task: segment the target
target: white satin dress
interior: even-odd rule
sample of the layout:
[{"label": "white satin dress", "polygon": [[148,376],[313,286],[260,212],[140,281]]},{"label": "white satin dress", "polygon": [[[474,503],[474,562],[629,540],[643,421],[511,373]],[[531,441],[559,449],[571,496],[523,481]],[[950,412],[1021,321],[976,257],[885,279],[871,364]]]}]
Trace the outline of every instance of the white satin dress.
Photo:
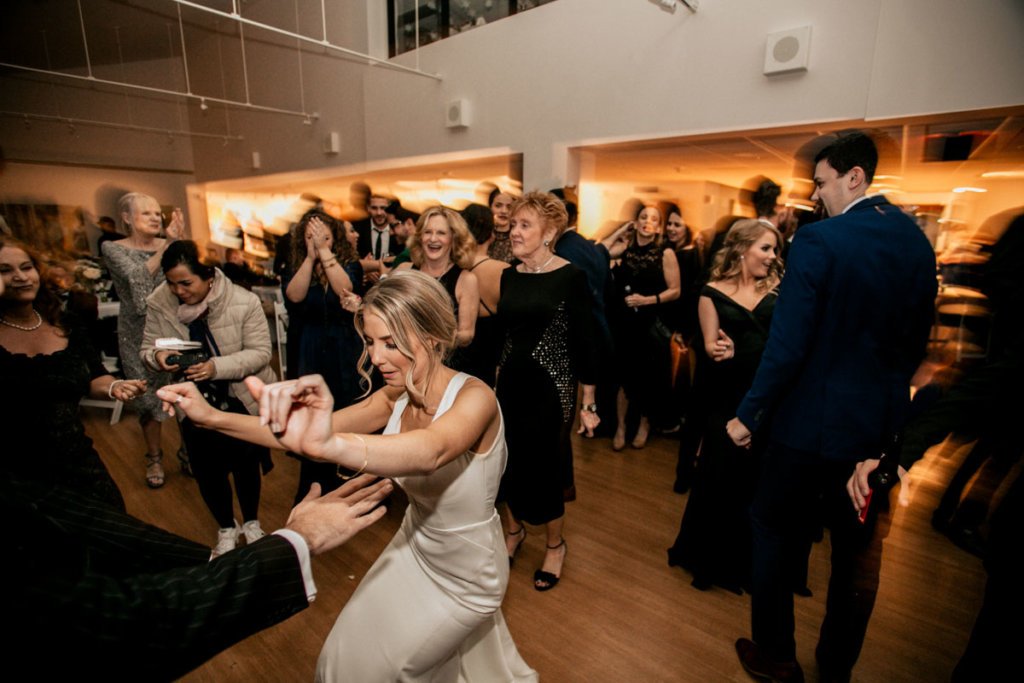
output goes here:
[{"label": "white satin dress", "polygon": [[[398,477],[396,481],[406,492],[410,502],[400,529],[379,557],[340,614],[323,647],[318,663],[317,680],[323,683],[409,681],[453,682],[458,681],[538,681],[538,676],[519,655],[499,609],[508,583],[509,569],[502,528],[494,503],[507,456],[503,420],[497,438],[487,453],[466,452],[430,475]],[[461,372],[449,382],[434,420],[450,408],[469,376]],[[397,402],[384,434],[397,434],[409,398],[404,394]]]}]

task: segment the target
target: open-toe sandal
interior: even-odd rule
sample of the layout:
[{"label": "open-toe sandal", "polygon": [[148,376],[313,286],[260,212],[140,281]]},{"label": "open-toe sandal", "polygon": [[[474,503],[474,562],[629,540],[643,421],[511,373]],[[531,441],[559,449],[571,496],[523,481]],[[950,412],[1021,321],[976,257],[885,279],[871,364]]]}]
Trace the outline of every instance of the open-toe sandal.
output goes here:
[{"label": "open-toe sandal", "polygon": [[[560,580],[561,566],[558,575],[539,569],[535,571],[534,578],[534,586],[535,590],[543,592],[554,588]],[[564,566],[565,558],[567,554],[567,545],[564,537],[559,543],[553,546],[547,545],[547,549],[554,550],[563,547],[565,548],[562,559],[562,565]]]},{"label": "open-toe sandal", "polygon": [[513,538],[521,536],[514,546],[513,549],[509,555],[509,566],[512,567],[516,556],[527,535],[526,532],[525,526],[520,526],[519,530],[512,532],[506,532],[506,538]]}]

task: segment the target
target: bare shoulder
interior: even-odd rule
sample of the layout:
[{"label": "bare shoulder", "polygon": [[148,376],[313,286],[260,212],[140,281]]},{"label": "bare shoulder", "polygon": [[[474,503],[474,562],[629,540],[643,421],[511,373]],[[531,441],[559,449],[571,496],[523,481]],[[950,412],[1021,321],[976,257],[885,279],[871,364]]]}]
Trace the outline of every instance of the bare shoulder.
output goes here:
[{"label": "bare shoulder", "polygon": [[493,390],[482,381],[474,377],[469,376],[462,388],[459,391],[456,397],[454,405],[463,405],[491,411],[495,409],[497,405],[496,397]]}]

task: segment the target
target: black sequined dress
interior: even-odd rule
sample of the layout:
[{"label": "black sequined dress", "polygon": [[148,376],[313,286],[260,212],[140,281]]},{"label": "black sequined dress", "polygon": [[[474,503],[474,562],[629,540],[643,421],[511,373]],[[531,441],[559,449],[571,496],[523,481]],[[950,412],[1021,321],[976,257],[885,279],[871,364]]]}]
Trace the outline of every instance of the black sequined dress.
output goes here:
[{"label": "black sequined dress", "polygon": [[505,420],[508,460],[498,498],[507,502],[514,516],[531,524],[543,524],[564,515],[565,461],[571,454],[571,431],[575,416],[577,381],[592,384],[596,375],[597,359],[589,290],[584,273],[570,264],[552,271],[538,274],[519,272],[514,266],[502,272],[498,315],[506,332],[496,391]]},{"label": "black sequined dress", "polygon": [[26,478],[71,487],[86,495],[101,499],[123,510],[124,503],[120,493],[85,432],[79,416],[79,401],[88,394],[92,378],[107,374],[85,328],[65,322],[69,330],[67,348],[53,353],[29,356],[0,348],[0,375],[3,379],[3,389],[0,393],[0,431],[4,436],[2,469]]}]

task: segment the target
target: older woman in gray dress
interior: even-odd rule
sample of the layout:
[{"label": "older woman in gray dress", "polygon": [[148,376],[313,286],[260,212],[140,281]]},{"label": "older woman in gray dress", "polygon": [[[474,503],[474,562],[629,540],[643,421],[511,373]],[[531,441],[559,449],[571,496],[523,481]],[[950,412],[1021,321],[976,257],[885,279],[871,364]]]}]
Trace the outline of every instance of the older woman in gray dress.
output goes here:
[{"label": "older woman in gray dress", "polygon": [[119,211],[123,225],[128,231],[128,237],[121,240],[106,242],[102,245],[102,255],[112,277],[121,302],[118,321],[118,337],[122,368],[127,379],[146,379],[149,389],[145,395],[137,399],[133,405],[138,414],[146,444],[146,482],[150,488],[158,488],[164,485],[165,475],[162,464],[161,423],[166,415],[161,409],[161,403],[153,392],[167,381],[166,373],[153,372],[143,364],[140,355],[147,310],[146,299],[164,279],[160,266],[160,260],[167,246],[184,236],[184,220],[180,208],[175,210],[162,238],[163,224],[161,209],[156,199],[141,193],[129,193],[120,198]]}]

